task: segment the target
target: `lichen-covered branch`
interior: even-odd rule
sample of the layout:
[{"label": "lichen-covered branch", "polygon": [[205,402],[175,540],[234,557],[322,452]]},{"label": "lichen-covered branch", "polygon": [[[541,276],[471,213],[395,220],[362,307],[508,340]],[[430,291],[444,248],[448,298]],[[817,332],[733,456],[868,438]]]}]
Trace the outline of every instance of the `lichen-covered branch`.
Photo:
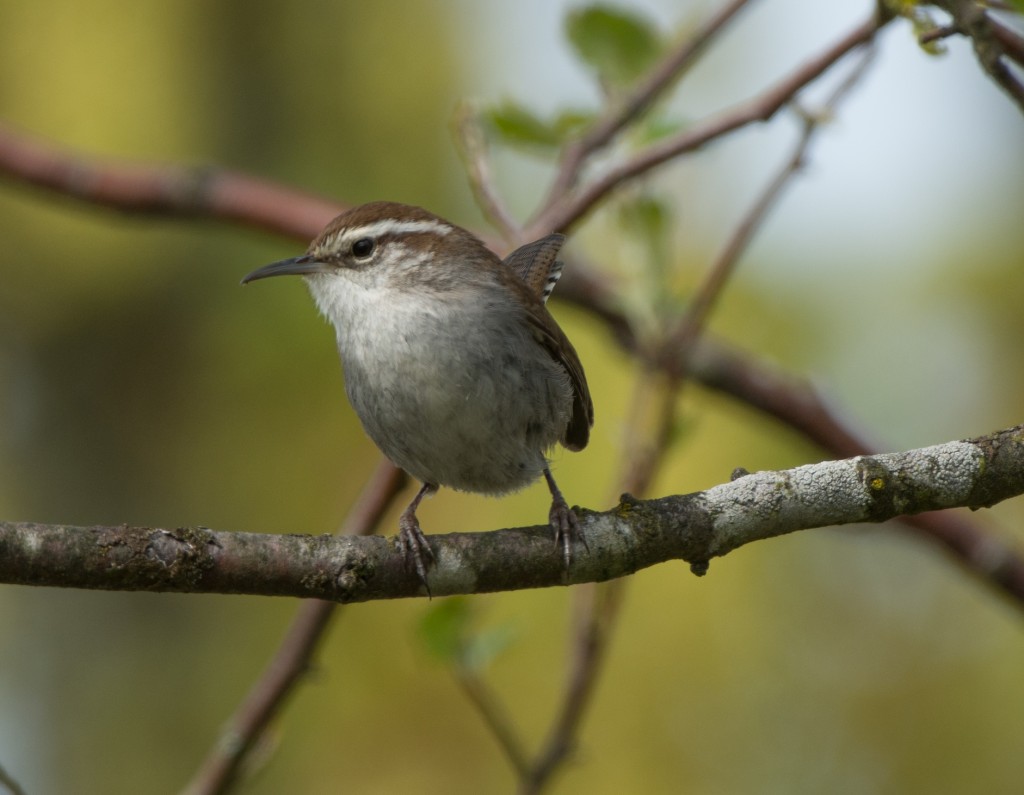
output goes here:
[{"label": "lichen-covered branch", "polygon": [[[700,574],[711,560],[748,543],[804,529],[857,522],[880,522],[898,516],[961,506],[979,509],[1024,492],[1024,425],[983,437],[904,452],[825,462],[786,470],[747,474],[703,492],[642,501],[627,497],[608,512],[581,512],[589,550],[578,549],[568,573],[553,550],[548,526],[431,536],[436,562],[428,580],[434,596],[501,591],[610,580],[668,560],[685,560]],[[220,532],[204,528],[78,527],[0,522],[0,583],[103,589],[280,595],[351,602],[425,595],[416,575],[406,569],[392,539]],[[1007,550],[1006,556],[992,555],[993,567],[1018,560]],[[1014,581],[1024,589],[1024,577]]]}]

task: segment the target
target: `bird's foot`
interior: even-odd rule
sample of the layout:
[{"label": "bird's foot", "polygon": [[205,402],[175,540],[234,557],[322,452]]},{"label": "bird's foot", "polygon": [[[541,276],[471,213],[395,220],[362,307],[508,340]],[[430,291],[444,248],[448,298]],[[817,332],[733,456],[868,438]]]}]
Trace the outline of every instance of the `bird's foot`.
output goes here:
[{"label": "bird's foot", "polygon": [[397,547],[404,557],[407,569],[415,570],[429,597],[431,593],[427,579],[427,571],[434,561],[434,555],[415,515],[419,504],[423,497],[433,493],[437,490],[437,486],[426,482],[400,517]]},{"label": "bird's foot", "polygon": [[545,469],[545,473],[552,496],[552,503],[549,513],[549,522],[553,530],[555,543],[562,553],[565,569],[568,570],[572,561],[572,551],[573,543],[577,541],[581,542],[585,550],[589,552],[588,546],[577,516],[569,506],[555,483],[549,471]]},{"label": "bird's foot", "polygon": [[427,571],[434,561],[434,555],[415,515],[407,513],[402,514],[399,521],[399,530],[397,540],[397,547],[404,557],[407,569],[415,572],[430,596],[430,590],[427,578]]}]

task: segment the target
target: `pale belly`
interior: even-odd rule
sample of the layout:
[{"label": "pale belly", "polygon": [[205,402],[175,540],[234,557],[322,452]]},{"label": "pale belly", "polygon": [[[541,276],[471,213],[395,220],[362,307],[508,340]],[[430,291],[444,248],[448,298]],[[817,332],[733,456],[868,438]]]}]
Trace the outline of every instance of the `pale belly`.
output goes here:
[{"label": "pale belly", "polygon": [[493,313],[472,318],[451,315],[418,319],[415,333],[388,332],[382,328],[357,330],[350,339],[339,339],[348,396],[369,436],[389,459],[420,481],[466,491],[499,494],[522,488],[539,477],[547,464],[545,452],[562,436],[572,409],[572,388],[567,374],[516,319]]}]

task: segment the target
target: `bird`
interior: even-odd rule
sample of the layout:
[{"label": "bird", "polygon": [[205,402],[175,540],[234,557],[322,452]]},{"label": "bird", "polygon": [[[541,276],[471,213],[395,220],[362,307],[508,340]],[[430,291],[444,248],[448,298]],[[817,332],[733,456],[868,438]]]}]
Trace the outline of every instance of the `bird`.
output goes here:
[{"label": "bird", "polygon": [[587,546],[577,516],[569,507],[552,474],[547,453],[557,443],[574,452],[587,446],[594,419],[594,405],[578,354],[545,305],[563,269],[556,257],[566,237],[554,233],[516,249],[503,260],[469,231],[422,208],[390,201],[376,201],[349,209],[330,221],[302,255],[260,267],[242,278],[242,284],[280,275],[302,275],[320,312],[334,327],[347,395],[366,433],[389,460],[423,484],[399,519],[397,545],[428,591],[428,573],[435,556],[415,514],[422,499],[442,487],[489,495],[509,494],[545,477],[552,499],[548,519],[567,571],[571,565],[574,541]]}]

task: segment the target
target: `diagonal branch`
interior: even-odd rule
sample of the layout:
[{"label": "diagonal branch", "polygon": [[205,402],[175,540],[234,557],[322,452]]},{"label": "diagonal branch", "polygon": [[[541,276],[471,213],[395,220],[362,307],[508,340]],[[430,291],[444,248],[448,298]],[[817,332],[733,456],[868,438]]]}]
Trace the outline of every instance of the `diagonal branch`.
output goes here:
[{"label": "diagonal branch", "polygon": [[494,187],[487,151],[487,138],[483,131],[477,114],[467,103],[463,103],[456,111],[453,123],[456,140],[474,197],[478,206],[489,222],[493,224],[506,243],[512,242],[517,245],[523,243],[519,236],[519,226]]},{"label": "diagonal branch", "polygon": [[552,203],[530,223],[525,237],[532,239],[552,231],[566,231],[617,187],[680,155],[696,150],[708,143],[755,122],[767,122],[802,89],[821,75],[850,52],[871,42],[880,29],[892,18],[879,11],[854,28],[823,52],[807,61],[777,83],[748,100],[704,122],[652,145],[611,169],[575,193],[566,194],[560,202]]},{"label": "diagonal branch", "polygon": [[[220,733],[218,740],[192,779],[183,791],[183,795],[215,795],[228,792],[238,776],[250,752],[260,739],[273,718],[282,710],[288,697],[312,664],[313,656],[339,606],[333,602],[311,599],[301,605],[279,648]],[[405,474],[386,461],[382,461],[364,488],[340,532],[344,536],[365,536],[372,532],[406,481]]]},{"label": "diagonal branch", "polygon": [[627,125],[634,121],[683,75],[735,15],[746,6],[749,0],[732,0],[707,19],[704,24],[665,56],[635,88],[589,127],[583,136],[566,147],[561,158],[560,166],[544,203],[544,212],[561,202],[563,198],[575,185],[588,158],[611,142]]},{"label": "diagonal branch", "polygon": [[1020,65],[1024,64],[1024,39],[1015,31],[990,16],[985,6],[975,0],[931,0],[931,4],[942,9],[952,17],[953,23],[945,29],[948,33],[957,32],[970,38],[979,64],[1024,112],[1024,82],[1007,64],[1008,60]]},{"label": "diagonal branch", "polygon": [[[568,573],[552,549],[548,526],[431,536],[436,563],[428,578],[434,596],[536,588],[615,579],[668,560],[687,560],[696,573],[703,573],[709,561],[748,543],[806,529],[858,522],[880,522],[902,515],[958,507],[983,508],[1024,492],[1024,425],[982,437],[904,452],[825,462],[783,471],[749,474],[703,492],[640,501],[626,495],[617,507],[602,513],[582,511],[582,523],[590,551],[579,550]],[[94,589],[256,594],[325,599],[344,603],[426,595],[423,586],[407,568],[392,539],[220,532],[204,528],[82,527],[0,522],[0,582]],[[1019,600],[1024,601],[1024,568],[1010,551],[989,556],[995,580]]]},{"label": "diagonal branch", "polygon": [[668,336],[664,350],[670,352],[665,361],[666,370],[682,376],[689,355],[701,335],[713,308],[735,270],[743,254],[786,188],[805,164],[809,148],[815,136],[821,129],[822,119],[831,117],[839,104],[859,82],[875,54],[875,48],[870,46],[864,50],[863,57],[823,103],[821,110],[813,114],[802,111],[802,130],[790,156],[773,177],[743,218],[691,300],[688,310]]}]

